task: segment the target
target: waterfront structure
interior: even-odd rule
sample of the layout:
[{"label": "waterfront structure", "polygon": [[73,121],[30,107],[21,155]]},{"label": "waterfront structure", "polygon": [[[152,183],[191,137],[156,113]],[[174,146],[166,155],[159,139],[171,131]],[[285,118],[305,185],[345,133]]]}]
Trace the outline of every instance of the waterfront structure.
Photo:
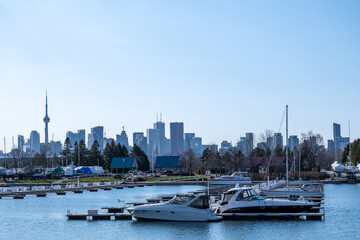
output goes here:
[{"label": "waterfront structure", "polygon": [[48,110],[47,95],[47,91],[46,94],[46,99],[45,110],[46,108],[45,112],[45,116],[43,120],[45,124],[45,147],[47,148],[49,142],[48,139],[48,124],[50,121],[50,119],[48,115]]},{"label": "waterfront structure", "polygon": [[95,141],[95,140],[97,141],[99,145],[99,148],[102,152],[104,149],[104,127],[102,126],[98,126],[91,128],[91,134],[88,135],[88,148],[91,149],[92,145]]},{"label": "waterfront structure", "polygon": [[83,129],[81,129],[76,132],[78,133],[76,133],[69,131],[66,133],[66,138],[70,138],[69,139],[71,143],[73,147],[75,143],[75,142],[80,143],[80,142],[82,139],[85,143],[85,130]]},{"label": "waterfront structure", "polygon": [[32,131],[30,134],[30,151],[32,155],[36,155],[35,154],[40,152],[40,134],[36,131]]},{"label": "waterfront structure", "polygon": [[184,123],[182,122],[174,122],[170,123],[170,131],[171,149],[171,154],[174,155],[180,155],[184,150]]},{"label": "waterfront structure", "polygon": [[297,150],[299,147],[299,138],[295,135],[293,135],[289,137],[289,150],[292,151],[293,151],[296,146]]},{"label": "waterfront structure", "polygon": [[117,134],[116,137],[116,144],[124,145],[127,148],[129,148],[128,138],[123,125],[123,129],[120,135]]}]

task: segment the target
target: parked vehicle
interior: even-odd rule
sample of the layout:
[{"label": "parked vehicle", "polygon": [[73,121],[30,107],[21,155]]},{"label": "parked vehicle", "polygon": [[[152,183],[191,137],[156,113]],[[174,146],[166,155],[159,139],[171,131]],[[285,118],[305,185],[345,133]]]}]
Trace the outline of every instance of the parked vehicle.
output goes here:
[{"label": "parked vehicle", "polygon": [[163,172],[164,175],[173,175],[174,174],[173,170],[169,169],[165,170]]}]

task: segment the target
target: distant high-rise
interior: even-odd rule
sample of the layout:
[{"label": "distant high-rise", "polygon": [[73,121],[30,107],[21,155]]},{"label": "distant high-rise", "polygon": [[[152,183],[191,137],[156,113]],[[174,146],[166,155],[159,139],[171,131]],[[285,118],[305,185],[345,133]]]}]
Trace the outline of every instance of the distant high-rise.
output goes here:
[{"label": "distant high-rise", "polygon": [[124,145],[127,148],[129,148],[128,138],[126,133],[124,129],[124,126],[123,129],[120,135],[117,134],[116,137],[116,144]]},{"label": "distant high-rise", "polygon": [[160,148],[159,150],[159,154],[162,155],[166,154],[166,144],[165,127],[165,123],[160,120],[153,124],[153,128],[159,130],[159,144]]},{"label": "distant high-rise", "polygon": [[40,152],[40,134],[36,131],[32,131],[30,134],[30,151],[32,155],[33,153],[33,155]]},{"label": "distant high-rise", "polygon": [[88,148],[90,149],[95,141],[97,141],[98,142],[100,151],[103,151],[104,149],[104,130],[103,126],[99,126],[91,128],[91,133],[88,140]]},{"label": "distant high-rise", "polygon": [[279,146],[279,147],[283,148],[283,137],[281,133],[274,133],[273,139],[273,143],[272,148],[275,148]]},{"label": "distant high-rise", "polygon": [[147,147],[147,137],[144,137],[144,133],[142,132],[134,132],[133,135],[133,146],[137,145],[138,146],[146,153],[148,152]]},{"label": "distant high-rise", "polygon": [[180,155],[184,150],[184,124],[181,122],[172,122],[174,123],[170,123],[170,131],[171,149],[171,154],[174,155]]},{"label": "distant high-rise", "polygon": [[299,147],[299,138],[295,135],[293,135],[289,137],[289,150],[292,151],[293,151],[296,146],[297,150]]},{"label": "distant high-rise", "polygon": [[195,133],[185,133],[184,147],[184,151],[188,151],[191,147],[190,144],[191,138],[192,140],[195,136]]},{"label": "distant high-rise", "polygon": [[69,139],[71,143],[73,147],[75,143],[75,142],[80,143],[80,142],[82,139],[85,143],[85,130],[81,129],[76,132],[78,133],[76,133],[69,131],[66,133],[66,137],[69,138]]},{"label": "distant high-rise", "polygon": [[341,138],[341,131],[340,124],[334,123],[333,124],[333,138],[334,142],[337,138]]},{"label": "distant high-rise", "polygon": [[45,109],[46,107],[45,116],[43,120],[45,124],[45,144],[46,148],[49,142],[48,139],[48,124],[50,121],[50,119],[48,115],[48,111],[47,96],[47,91],[46,94],[46,102]]},{"label": "distant high-rise", "polygon": [[24,145],[25,143],[24,136],[20,135],[18,135],[18,149],[20,154],[24,152]]},{"label": "distant high-rise", "polygon": [[160,155],[160,147],[161,149],[160,142],[160,133],[159,129],[147,129],[147,137],[148,153],[148,157],[153,158],[155,158]]}]

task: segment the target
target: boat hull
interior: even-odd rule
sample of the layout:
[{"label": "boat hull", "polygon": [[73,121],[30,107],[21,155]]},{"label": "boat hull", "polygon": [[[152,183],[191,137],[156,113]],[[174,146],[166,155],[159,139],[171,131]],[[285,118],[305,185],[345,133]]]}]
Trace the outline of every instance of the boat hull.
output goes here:
[{"label": "boat hull", "polygon": [[314,206],[310,205],[305,205],[303,206],[282,206],[274,207],[270,206],[262,207],[249,207],[243,208],[241,207],[228,209],[221,213],[294,213],[305,212],[309,210]]},{"label": "boat hull", "polygon": [[222,218],[213,214],[209,211],[208,212],[204,211],[200,211],[196,212],[192,211],[179,211],[173,210],[175,211],[161,210],[135,210],[130,214],[136,219],[140,221],[171,221],[194,222],[199,222],[216,221],[220,221]]},{"label": "boat hull", "polygon": [[211,184],[214,185],[225,185],[240,184],[250,184],[253,182],[251,181],[247,181],[231,180],[218,180],[214,179],[216,180],[210,180]]}]

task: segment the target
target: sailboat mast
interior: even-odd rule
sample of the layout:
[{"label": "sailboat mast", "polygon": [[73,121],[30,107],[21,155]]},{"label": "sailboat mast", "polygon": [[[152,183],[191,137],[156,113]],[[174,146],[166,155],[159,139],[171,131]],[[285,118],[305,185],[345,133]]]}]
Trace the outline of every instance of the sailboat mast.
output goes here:
[{"label": "sailboat mast", "polygon": [[350,132],[350,121],[348,121],[349,133],[349,161],[352,162],[351,155],[351,147]]},{"label": "sailboat mast", "polygon": [[286,177],[287,189],[289,186],[289,178],[288,174],[289,176],[288,169],[288,105],[286,105]]}]

